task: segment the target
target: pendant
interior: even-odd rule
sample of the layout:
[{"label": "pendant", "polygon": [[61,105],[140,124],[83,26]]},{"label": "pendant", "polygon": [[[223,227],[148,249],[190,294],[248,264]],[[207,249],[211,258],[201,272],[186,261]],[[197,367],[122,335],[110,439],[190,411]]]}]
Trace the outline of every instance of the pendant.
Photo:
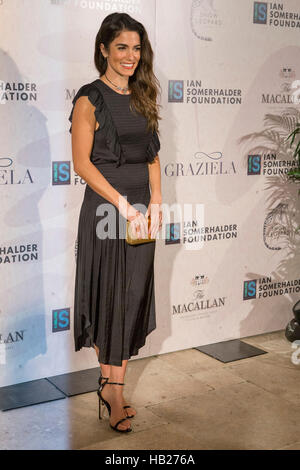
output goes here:
[{"label": "pendant", "polygon": [[121,91],[122,91],[123,95],[124,93],[125,95],[128,90],[128,88],[123,88],[118,86],[117,89]]}]

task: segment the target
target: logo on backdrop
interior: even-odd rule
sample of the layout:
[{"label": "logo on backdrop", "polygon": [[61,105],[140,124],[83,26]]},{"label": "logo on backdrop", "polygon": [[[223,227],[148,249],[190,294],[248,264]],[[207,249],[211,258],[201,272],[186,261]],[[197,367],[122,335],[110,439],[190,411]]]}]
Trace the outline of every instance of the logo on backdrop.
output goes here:
[{"label": "logo on backdrop", "polygon": [[[190,294],[191,301],[185,303],[173,304],[172,307],[172,316],[176,315],[176,318],[181,318],[185,320],[196,320],[196,319],[209,317],[213,312],[218,312],[218,309],[225,306],[225,301],[226,297],[210,298],[205,298],[205,294],[204,287],[209,283],[209,279],[206,275],[202,274],[196,274],[190,282],[191,286],[198,288]],[[198,289],[201,285],[202,289]]]},{"label": "logo on backdrop", "polygon": [[190,20],[191,22],[191,28],[196,37],[202,40],[207,41],[213,41],[213,33],[216,27],[222,26],[222,22],[216,9],[214,5],[214,0],[192,0]]},{"label": "logo on backdrop", "polygon": [[295,80],[296,74],[294,70],[291,66],[283,66],[278,74],[279,78],[282,82],[278,84],[278,93],[263,92],[261,96],[261,104],[273,105],[277,107],[279,105],[294,105],[300,103],[300,80]]},{"label": "logo on backdrop", "polygon": [[52,164],[52,184],[55,185],[63,185],[70,184],[71,182],[70,168],[71,162],[69,161],[53,161]]},{"label": "logo on backdrop", "polygon": [[248,175],[256,175],[261,174],[261,155],[248,155],[248,159],[247,172]]},{"label": "logo on backdrop", "polygon": [[13,351],[14,349],[18,349],[18,347],[14,344],[19,343],[24,341],[24,332],[27,330],[18,330],[20,331],[16,331],[5,333],[0,333],[0,365],[4,365],[7,363],[6,354],[7,351]]},{"label": "logo on backdrop", "polygon": [[95,11],[108,13],[106,12],[112,12],[112,13],[117,11],[127,13],[130,15],[137,14],[142,14],[142,9],[141,0],[131,0],[127,1],[121,0],[104,0],[106,1],[92,0],[87,1],[85,0],[50,0],[50,4],[54,6],[64,6],[74,8],[78,8]]},{"label": "logo on backdrop", "polygon": [[199,289],[200,286],[204,287],[206,286],[204,285],[209,283],[209,278],[203,274],[197,274],[192,278],[191,283],[191,285],[198,288],[197,289],[197,290],[193,292],[193,300],[203,299],[205,297],[205,293],[203,289]]},{"label": "logo on backdrop", "polygon": [[[71,161],[52,161],[52,185],[71,185]],[[73,178],[73,185],[83,185],[87,183],[78,175],[74,171]]]},{"label": "logo on backdrop", "polygon": [[203,274],[196,274],[193,278],[191,282],[192,285],[194,286],[198,286],[206,284],[208,284],[209,280],[209,278]]},{"label": "logo on backdrop", "polygon": [[26,102],[37,101],[37,84],[32,82],[24,82],[26,83],[18,82],[7,82],[0,80],[0,103],[4,104],[6,102]]},{"label": "logo on backdrop", "polygon": [[266,24],[267,22],[267,2],[256,2],[255,0],[254,4],[253,13],[253,23],[262,24]]},{"label": "logo on backdrop", "polygon": [[[280,71],[279,74],[280,78],[284,80],[288,80],[291,81],[295,80],[296,76],[296,73],[294,69],[290,66],[283,66]],[[283,83],[282,86],[282,88],[284,88],[288,90],[290,90],[290,83]]]},{"label": "logo on backdrop", "polygon": [[211,88],[202,84],[202,80],[168,80],[168,101],[174,103],[199,104],[214,104],[231,105],[242,104],[242,93],[241,89],[227,88],[216,88],[218,87]]},{"label": "logo on backdrop", "polygon": [[52,310],[52,332],[57,332],[66,330],[70,330],[70,308],[62,308],[64,309],[60,309]]},{"label": "logo on backdrop", "polygon": [[181,232],[180,225],[182,224],[178,223],[167,223],[165,227],[166,231],[165,238],[165,243],[166,245],[173,244],[177,244],[181,242],[180,233]]},{"label": "logo on backdrop", "polygon": [[176,244],[182,243],[184,245],[197,244],[202,247],[202,243],[210,241],[216,241],[237,238],[237,224],[208,226],[204,226],[199,220],[184,220],[183,223],[169,223],[165,225],[166,229],[165,236],[165,245]]},{"label": "logo on backdrop", "polygon": [[263,229],[263,240],[266,247],[271,250],[280,250],[286,246],[287,239],[290,235],[290,231],[288,228],[290,225],[289,220],[287,216],[287,211],[288,205],[284,203],[279,203],[275,208],[270,211],[265,219]]},{"label": "logo on backdrop", "polygon": [[13,159],[9,157],[2,157],[0,160],[0,185],[5,185],[26,184],[30,184],[34,182],[29,169],[24,170],[24,169],[15,168],[13,165]]},{"label": "logo on backdrop", "polygon": [[7,345],[24,340],[24,332],[27,330],[19,330],[21,331],[16,331],[3,334],[4,333],[0,333],[0,344],[7,344]]},{"label": "logo on backdrop", "polygon": [[[269,2],[269,4],[266,2],[262,2],[254,1],[253,6],[253,23],[258,24],[268,25],[272,27],[291,28],[300,28],[300,10],[297,12],[284,10],[284,3]],[[267,10],[269,5],[269,11]]]},{"label": "logo on backdrop", "polygon": [[198,151],[194,155],[194,161],[175,162],[171,162],[167,163],[164,167],[164,172],[167,177],[194,176],[222,175],[235,174],[236,172],[234,161],[232,160],[228,162],[224,161],[222,152],[215,152],[207,153]]},{"label": "logo on backdrop", "polygon": [[[296,108],[291,107],[275,114],[266,113],[263,120],[264,124],[263,129],[241,136],[238,140],[239,144],[249,144],[245,154],[248,175],[264,175],[269,177],[286,175],[289,171],[296,168],[297,164],[296,160],[293,156],[295,149],[295,145],[291,147],[291,142],[287,139],[289,132],[289,122],[296,122],[295,119],[298,119],[298,112]],[[261,150],[267,153],[260,153]]]},{"label": "logo on backdrop", "polygon": [[282,282],[272,281],[272,277],[264,277],[259,279],[244,281],[243,288],[243,300],[249,300],[253,299],[260,298],[272,297],[286,294],[299,293],[300,289],[300,279],[295,279],[287,281],[280,281]]},{"label": "logo on backdrop", "polygon": [[0,264],[10,264],[23,262],[25,263],[29,261],[38,261],[39,259],[38,245],[35,243],[27,243],[26,245],[20,244],[22,245],[16,245],[12,246],[8,245],[0,245]]},{"label": "logo on backdrop", "polygon": [[250,280],[248,281],[244,281],[243,300],[246,300],[256,298],[256,286],[257,280]]},{"label": "logo on backdrop", "polygon": [[178,102],[182,103],[184,100],[184,81],[182,80],[169,80],[168,95],[168,101],[171,102]]},{"label": "logo on backdrop", "polygon": [[248,175],[259,175],[261,174],[269,176],[274,176],[286,174],[291,168],[296,167],[296,160],[278,160],[276,153],[269,153],[267,154],[248,155],[248,159],[247,172]]},{"label": "logo on backdrop", "polygon": [[[187,303],[172,305],[172,315],[188,314],[184,315],[184,319],[192,318],[193,319],[209,317],[211,313],[212,313],[218,309],[225,306],[225,302],[226,296],[210,299],[205,299],[199,300],[199,295],[197,301],[196,299]],[[196,312],[196,314],[188,315],[192,312]]]}]

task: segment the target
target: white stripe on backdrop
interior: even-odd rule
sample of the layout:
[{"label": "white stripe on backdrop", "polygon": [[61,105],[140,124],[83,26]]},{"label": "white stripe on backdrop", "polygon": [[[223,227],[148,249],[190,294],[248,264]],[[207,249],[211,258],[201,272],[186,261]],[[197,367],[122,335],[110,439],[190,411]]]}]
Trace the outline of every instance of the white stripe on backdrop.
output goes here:
[{"label": "white stripe on backdrop", "polygon": [[[300,11],[297,0],[286,0],[277,5],[249,0],[134,0],[130,1],[54,0],[3,0],[0,4],[1,49],[0,104],[1,130],[0,181],[1,203],[0,290],[0,386],[12,384],[97,366],[96,354],[91,348],[75,353],[72,328],[75,263],[75,243],[79,211],[85,186],[73,170],[68,118],[74,93],[80,86],[98,77],[93,62],[94,40],[103,18],[114,11],[127,12],[145,25],[155,52],[155,72],[162,86],[161,150],[160,154],[164,204],[192,205],[194,212],[175,216],[163,229],[169,240],[158,240],[155,261],[155,283],[157,327],[134,359],[284,328],[292,316],[291,307],[299,298],[299,253],[295,231],[299,216],[296,185],[286,181],[277,168],[287,168],[293,157],[282,143],[285,128],[269,129],[272,124],[264,120],[269,113],[275,121],[288,106],[299,112],[299,105],[291,100],[295,91],[291,86],[300,75],[297,15]],[[286,16],[293,14],[293,22],[280,24],[279,13]],[[238,139],[256,132],[252,139]],[[195,213],[196,204],[201,205],[200,213]],[[59,167],[62,179],[56,179]]]}]

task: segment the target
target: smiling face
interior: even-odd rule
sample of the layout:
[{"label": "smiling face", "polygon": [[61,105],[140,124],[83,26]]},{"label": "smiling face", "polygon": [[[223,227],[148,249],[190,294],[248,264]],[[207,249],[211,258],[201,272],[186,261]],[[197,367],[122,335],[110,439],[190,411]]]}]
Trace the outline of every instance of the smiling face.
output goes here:
[{"label": "smiling face", "polygon": [[123,31],[109,44],[109,54],[105,49],[104,45],[101,42],[101,51],[104,57],[107,57],[107,62],[108,64],[107,71],[128,77],[133,75],[138,65],[141,54],[141,46],[140,37],[138,33],[134,31]]}]

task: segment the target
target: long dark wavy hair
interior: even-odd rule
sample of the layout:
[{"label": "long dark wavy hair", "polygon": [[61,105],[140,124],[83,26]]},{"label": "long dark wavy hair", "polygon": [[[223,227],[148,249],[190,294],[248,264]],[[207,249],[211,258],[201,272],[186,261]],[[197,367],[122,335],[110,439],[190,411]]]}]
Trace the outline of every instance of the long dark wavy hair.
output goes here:
[{"label": "long dark wavy hair", "polygon": [[109,51],[110,43],[123,31],[134,31],[139,34],[141,43],[141,54],[139,63],[133,76],[129,77],[128,86],[131,91],[130,102],[130,109],[135,110],[145,116],[148,122],[148,130],[156,130],[159,135],[158,124],[158,120],[160,120],[159,111],[160,106],[157,102],[157,96],[161,94],[161,88],[158,80],[154,74],[153,69],[153,51],[146,31],[143,25],[125,13],[112,13],[104,19],[97,34],[95,42],[94,63],[101,76],[105,74],[107,67],[107,63],[100,49],[100,43],[104,44],[106,51]]}]

